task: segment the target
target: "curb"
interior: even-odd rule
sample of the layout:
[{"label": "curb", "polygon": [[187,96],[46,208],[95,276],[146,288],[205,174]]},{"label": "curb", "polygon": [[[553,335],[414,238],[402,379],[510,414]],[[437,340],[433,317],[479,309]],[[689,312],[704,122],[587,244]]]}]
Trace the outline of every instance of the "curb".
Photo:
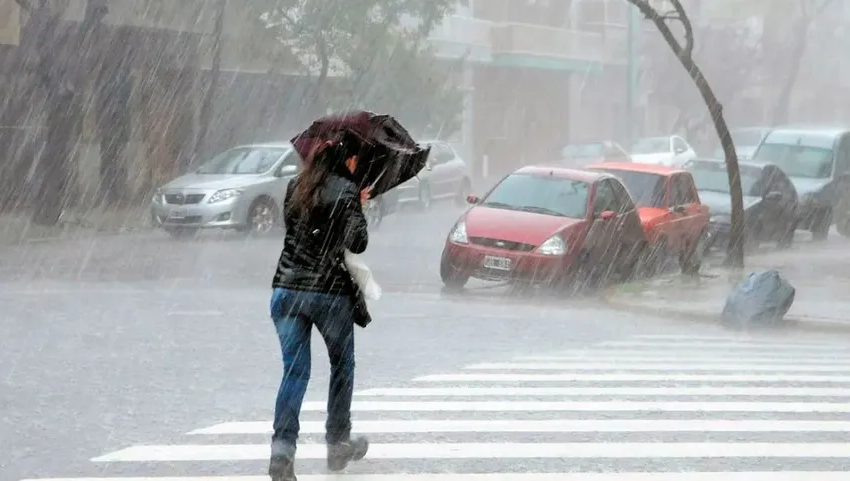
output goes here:
[{"label": "curb", "polygon": [[[720,314],[714,314],[690,311],[685,309],[661,308],[652,307],[643,302],[631,302],[625,301],[618,295],[609,291],[603,292],[602,300],[607,306],[619,311],[649,315],[662,316],[673,320],[694,323],[711,323],[720,326]],[[838,320],[800,316],[785,317],[787,324],[776,329],[783,330],[796,330],[810,332],[827,332],[850,333],[850,322]]]},{"label": "curb", "polygon": [[10,241],[0,240],[0,245],[13,246],[18,246],[30,244],[46,243],[71,240],[88,239],[98,237],[109,237],[152,232],[155,229],[144,227],[140,228],[126,229],[106,229],[102,230],[92,229],[81,230],[79,235],[58,235],[43,237],[24,238],[17,241]]}]

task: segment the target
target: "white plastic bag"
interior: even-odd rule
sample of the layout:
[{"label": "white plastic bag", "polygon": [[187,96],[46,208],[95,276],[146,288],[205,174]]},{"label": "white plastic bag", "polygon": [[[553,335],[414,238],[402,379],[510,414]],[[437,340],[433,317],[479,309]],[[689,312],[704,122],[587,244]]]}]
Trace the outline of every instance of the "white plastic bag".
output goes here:
[{"label": "white plastic bag", "polygon": [[382,292],[381,288],[375,281],[371,270],[365,262],[360,256],[345,249],[344,256],[345,265],[355,282],[363,293],[366,298],[370,300],[376,300],[380,299]]}]

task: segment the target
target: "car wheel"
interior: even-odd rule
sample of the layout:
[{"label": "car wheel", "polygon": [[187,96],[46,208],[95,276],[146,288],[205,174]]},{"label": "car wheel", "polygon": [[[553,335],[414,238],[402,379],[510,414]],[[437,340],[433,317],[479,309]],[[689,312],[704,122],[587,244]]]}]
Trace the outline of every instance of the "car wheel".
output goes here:
[{"label": "car wheel", "polygon": [[841,236],[846,237],[850,237],[850,199],[847,195],[843,195],[837,205],[833,212],[833,216],[836,224],[836,229]]},{"label": "car wheel", "polygon": [[693,244],[685,247],[684,251],[680,253],[679,263],[682,274],[693,276],[698,276],[701,268],[702,256],[706,249],[705,246],[708,237],[706,231],[702,231]]},{"label": "car wheel", "polygon": [[666,237],[661,237],[655,244],[649,247],[647,252],[646,269],[648,277],[656,277],[665,273],[671,265],[674,258],[669,241]]},{"label": "car wheel", "polygon": [[459,207],[463,207],[467,205],[467,198],[471,193],[471,182],[469,178],[464,178],[461,182],[459,190],[455,198],[455,204]]},{"label": "car wheel", "polygon": [[248,235],[261,235],[270,232],[277,224],[277,209],[273,201],[266,197],[260,197],[254,201],[248,211],[248,217],[246,220]]},{"label": "car wheel", "polygon": [[780,237],[777,242],[777,247],[780,249],[787,249],[793,246],[794,238],[797,226],[796,220],[795,222],[790,222],[786,228],[786,230],[780,234]]},{"label": "car wheel", "polygon": [[443,254],[440,265],[440,274],[442,282],[447,289],[454,291],[463,289],[470,277],[469,275],[464,273],[459,269],[452,265],[451,260]]},{"label": "car wheel", "polygon": [[427,210],[431,208],[432,202],[432,197],[430,187],[427,182],[422,182],[419,184],[418,203],[419,207],[423,210]]},{"label": "car wheel", "polygon": [[824,209],[819,211],[815,214],[811,229],[813,240],[818,241],[823,241],[827,239],[830,225],[832,224],[832,213],[830,209]]}]

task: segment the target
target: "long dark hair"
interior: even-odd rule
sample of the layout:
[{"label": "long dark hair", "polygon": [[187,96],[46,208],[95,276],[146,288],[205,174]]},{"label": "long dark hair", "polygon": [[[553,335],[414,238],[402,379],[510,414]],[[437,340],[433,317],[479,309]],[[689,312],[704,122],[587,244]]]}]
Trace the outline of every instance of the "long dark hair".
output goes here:
[{"label": "long dark hair", "polygon": [[291,198],[291,208],[296,210],[301,215],[308,215],[314,211],[321,202],[322,189],[328,177],[332,174],[343,176],[353,181],[354,179],[352,174],[345,165],[345,160],[352,156],[359,155],[362,147],[359,139],[352,135],[346,134],[341,139],[326,147],[316,154],[307,159],[303,159],[304,168],[295,181]]}]

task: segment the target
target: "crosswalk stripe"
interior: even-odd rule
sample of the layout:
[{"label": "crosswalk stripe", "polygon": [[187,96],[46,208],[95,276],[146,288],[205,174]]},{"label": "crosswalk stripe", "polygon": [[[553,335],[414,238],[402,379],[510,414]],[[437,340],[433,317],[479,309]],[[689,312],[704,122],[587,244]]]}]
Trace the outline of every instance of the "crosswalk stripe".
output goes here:
[{"label": "crosswalk stripe", "polygon": [[[850,432],[850,421],[743,420],[608,420],[604,419],[580,420],[387,420],[354,421],[355,431],[364,434],[439,433],[534,433],[642,432],[793,432]],[[271,421],[261,422],[227,422],[188,432],[189,435],[269,434],[273,431]],[[302,434],[324,434],[325,422],[317,421],[300,422]]]},{"label": "crosswalk stripe", "polygon": [[[632,340],[669,340],[688,341],[703,342],[711,341],[732,342],[753,342],[769,344],[773,342],[778,342],[779,338],[772,338],[777,340],[772,341],[767,338],[744,333],[737,335],[731,333],[728,335],[719,335],[721,336],[705,335],[675,334],[642,334],[634,337]],[[844,346],[848,346],[847,342],[803,340],[794,340],[793,345]]]},{"label": "crosswalk stripe", "polygon": [[[408,443],[370,444],[369,459],[472,459],[585,458],[629,459],[642,458],[850,458],[850,443],[680,443],[651,442],[647,443]],[[134,446],[91,459],[95,462],[170,462],[193,461],[239,461],[268,459],[270,455],[270,444],[258,444],[143,445]],[[298,447],[297,456],[301,459],[324,459],[327,453],[325,444],[303,444]]]},{"label": "crosswalk stripe", "polygon": [[[584,354],[536,356],[523,356],[514,358],[513,362],[597,362],[601,361],[618,364],[639,363],[708,363],[713,365],[738,364],[745,364],[750,365],[755,364],[774,363],[779,360],[787,362],[788,357],[780,357],[773,353],[758,357],[750,354],[746,357],[736,356],[731,359],[715,356],[707,356],[703,353],[690,353],[689,355],[671,356],[667,353],[648,353],[642,354],[638,353],[632,354],[627,353],[613,354],[589,352]],[[831,357],[817,356],[810,358],[794,358],[794,365],[819,364],[833,365],[844,363],[850,364],[850,356]]]},{"label": "crosswalk stripe", "polygon": [[850,383],[850,376],[830,375],[736,374],[630,374],[626,373],[620,374],[601,373],[597,374],[531,374],[519,373],[513,374],[463,373],[461,374],[446,374],[428,375],[415,378],[413,382],[560,382],[583,381],[614,381],[618,382],[641,381],[713,381],[730,383],[735,382],[769,382]]},{"label": "crosswalk stripe", "polygon": [[479,387],[457,386],[458,387],[416,388],[374,388],[357,392],[354,396],[418,397],[425,396],[438,396],[442,397],[459,396],[626,396],[752,396],[820,397],[850,397],[850,388],[808,387],[724,387],[709,386],[687,387],[682,386],[670,387]]},{"label": "crosswalk stripe", "polygon": [[679,350],[698,349],[752,350],[776,350],[781,349],[787,352],[798,352],[815,351],[819,352],[834,351],[850,353],[850,345],[845,345],[832,343],[816,344],[776,343],[757,341],[738,341],[734,340],[711,342],[689,341],[675,340],[671,339],[666,341],[656,340],[634,340],[604,341],[593,347],[602,350],[606,349],[627,347],[658,348],[670,348]]},{"label": "crosswalk stripe", "polygon": [[[626,402],[608,401],[572,402],[522,401],[397,401],[385,402],[381,401],[353,401],[352,411],[374,411],[477,412],[558,411],[597,412],[738,412],[808,413],[850,413],[850,403],[759,402]],[[301,411],[326,411],[326,402],[305,402]]]},{"label": "crosswalk stripe", "polygon": [[768,365],[749,365],[741,363],[722,365],[692,365],[679,363],[675,364],[631,364],[627,365],[611,363],[482,363],[469,366],[465,369],[476,370],[553,370],[568,371],[572,370],[601,371],[615,371],[619,370],[636,371],[718,371],[751,372],[763,371],[768,372],[823,372],[850,373],[850,364],[842,366],[830,365],[820,365],[816,366],[780,364]]},{"label": "crosswalk stripe", "polygon": [[[398,474],[336,474],[298,475],[299,481],[847,481],[848,472],[844,471],[785,472],[777,471],[762,472],[625,472],[603,473],[474,473],[466,474],[456,473]],[[37,478],[25,479],[20,481],[269,481],[269,476],[209,476],[205,477],[113,477],[91,478]]]}]

